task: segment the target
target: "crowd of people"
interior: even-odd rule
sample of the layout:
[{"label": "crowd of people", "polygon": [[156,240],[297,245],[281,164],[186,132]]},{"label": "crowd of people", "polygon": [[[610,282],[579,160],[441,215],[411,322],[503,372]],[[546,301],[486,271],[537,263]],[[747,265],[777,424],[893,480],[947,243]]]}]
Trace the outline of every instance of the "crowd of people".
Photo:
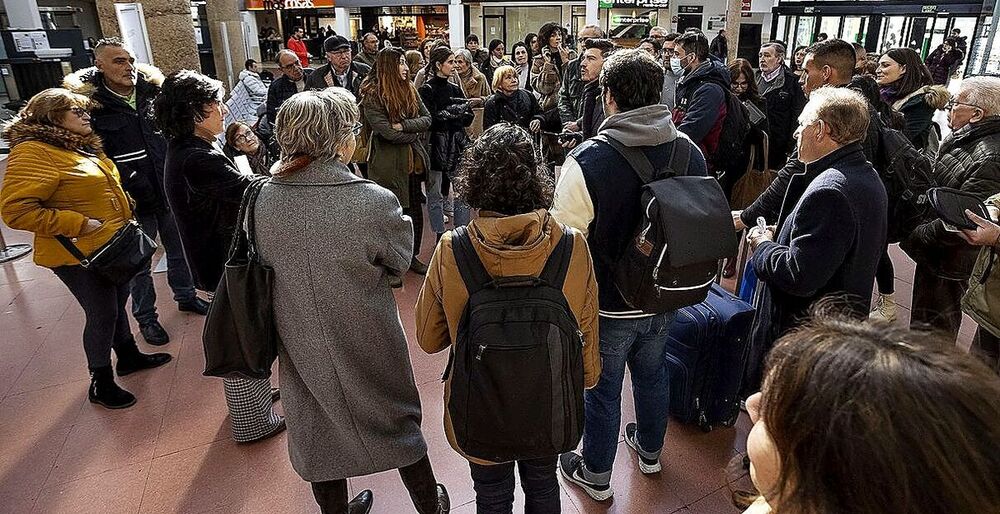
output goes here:
[{"label": "crowd of people", "polygon": [[[844,40],[824,38],[792,52],[779,40],[763,44],[756,63],[731,58],[724,33],[711,42],[696,28],[679,35],[656,26],[636,49],[621,48],[596,24],[582,28],[572,49],[558,23],[547,23],[519,42],[467,38],[465,49],[426,39],[415,52],[382,45],[374,34],[363,35],[357,56],[346,37],[329,33],[320,46],[328,61],[314,70],[296,43],[274,55],[280,75],[267,85],[257,62],[249,60],[237,83],[254,103],[234,117],[223,83],[190,70],[164,74],[136,60],[121,39],[103,39],[95,46],[95,66],[67,76],[62,87],[41,91],[3,131],[12,148],[0,196],[0,214],[9,227],[35,233],[35,263],[53,270],[85,310],[83,341],[91,378],[89,400],[115,410],[137,402],[114,378],[169,363],[169,353],[142,354],[128,326],[127,299],[146,343],[163,346],[171,340],[157,317],[150,259],[130,281],[113,281],[87,263],[133,222],[163,245],[177,309],[205,316],[224,273],[235,233],[255,239],[254,252],[273,272],[273,317],[277,332],[280,393],[268,379],[224,378],[234,440],[247,444],[288,430],[289,458],[325,513],[369,513],[376,498],[371,490],[348,498],[347,478],[397,468],[418,513],[448,513],[449,492],[435,477],[421,428],[421,408],[395,296],[406,272],[425,276],[415,307],[417,344],[425,353],[450,352],[444,375],[444,428],[451,446],[469,462],[478,513],[511,513],[517,468],[528,513],[560,512],[559,475],[598,502],[613,498],[612,471],[621,429],[642,475],[660,473],[670,405],[665,341],[678,309],[636,309],[633,294],[617,286],[628,248],[643,243],[649,181],[637,162],[679,176],[717,181],[727,200],[723,221],[746,241],[747,270],[757,278],[748,370],[742,381],[752,428],[747,446],[754,491],[735,495],[747,512],[885,512],[991,512],[1000,502],[1000,328],[1000,281],[991,272],[1000,243],[1000,78],[965,77],[953,97],[943,86],[955,70],[957,41],[948,40],[923,63],[915,51],[900,47],[875,57]],[[899,217],[912,196],[898,175],[925,162],[936,185],[960,191],[989,208],[955,228],[925,205],[916,219]],[[896,242],[916,262],[909,328],[895,324],[899,302],[888,245]],[[979,323],[970,357],[954,345],[964,310]],[[630,371],[636,419],[623,421],[621,404],[626,369]],[[421,260],[425,212],[436,241],[433,252]],[[745,178],[766,171],[774,178],[753,188]],[[702,226],[684,226],[684,241],[697,241]],[[948,135],[933,120],[941,108],[948,112]],[[728,278],[738,270],[735,254],[719,271]],[[272,408],[281,396],[285,418]]]}]

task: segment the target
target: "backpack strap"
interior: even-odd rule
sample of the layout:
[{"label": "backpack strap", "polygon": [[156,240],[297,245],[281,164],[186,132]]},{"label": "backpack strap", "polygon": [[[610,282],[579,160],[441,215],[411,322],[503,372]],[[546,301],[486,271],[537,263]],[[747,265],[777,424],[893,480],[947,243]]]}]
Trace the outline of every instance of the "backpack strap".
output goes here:
[{"label": "backpack strap", "polygon": [[486,270],[472,245],[471,236],[464,225],[454,230],[451,238],[453,251],[459,271],[470,297],[494,280]]},{"label": "backpack strap", "polygon": [[564,225],[560,225],[563,231],[563,233],[555,248],[548,258],[539,278],[557,289],[562,289],[567,275],[574,246],[575,229]]},{"label": "backpack strap", "polygon": [[692,143],[683,144],[681,140],[687,138],[679,132],[673,143],[670,156],[665,166],[657,171],[648,158],[639,148],[627,146],[615,139],[604,134],[600,134],[592,138],[612,146],[619,154],[623,156],[643,183],[647,184],[658,178],[667,178],[673,176],[685,175],[690,161]]}]

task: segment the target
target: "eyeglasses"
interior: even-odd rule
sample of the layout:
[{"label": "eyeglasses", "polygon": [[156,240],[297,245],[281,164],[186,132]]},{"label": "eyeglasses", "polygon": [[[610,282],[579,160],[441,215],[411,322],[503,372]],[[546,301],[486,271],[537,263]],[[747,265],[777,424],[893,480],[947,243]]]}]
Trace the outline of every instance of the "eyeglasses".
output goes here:
[{"label": "eyeglasses", "polygon": [[282,70],[288,71],[292,71],[296,69],[301,69],[301,63],[297,61],[296,61],[283,66],[278,67]]},{"label": "eyeglasses", "polygon": [[363,124],[359,122],[355,122],[355,123],[352,128],[352,132],[354,136],[359,136],[363,127]]},{"label": "eyeglasses", "polygon": [[80,107],[73,107],[68,110],[78,117],[82,118],[85,116],[89,116],[90,114],[88,110]]},{"label": "eyeglasses", "polygon": [[732,86],[733,89],[744,89],[748,88],[748,82],[744,81],[740,82],[732,82],[731,86]]},{"label": "eyeglasses", "polygon": [[234,142],[238,144],[249,144],[256,138],[250,133],[241,133],[234,138]]},{"label": "eyeglasses", "polygon": [[983,108],[977,105],[958,101],[957,98],[952,98],[947,102],[944,109],[949,111],[954,109],[957,105],[962,105],[970,107],[977,109],[983,110]]}]

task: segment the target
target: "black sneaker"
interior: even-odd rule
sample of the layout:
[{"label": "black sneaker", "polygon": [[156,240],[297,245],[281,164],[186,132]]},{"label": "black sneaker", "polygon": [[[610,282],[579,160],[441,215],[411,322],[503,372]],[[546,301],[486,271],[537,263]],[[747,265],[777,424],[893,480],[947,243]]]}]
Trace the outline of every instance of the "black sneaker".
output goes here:
[{"label": "black sneaker", "polygon": [[178,303],[178,309],[182,312],[191,312],[198,315],[207,315],[209,308],[209,303],[195,296],[194,298],[188,301]]},{"label": "black sneaker", "polygon": [[144,325],[140,325],[140,331],[144,339],[149,345],[160,346],[167,344],[170,340],[169,335],[158,321],[154,321]]},{"label": "black sneaker", "polygon": [[638,457],[638,464],[640,471],[644,474],[650,474],[659,473],[662,468],[659,459],[649,459],[643,456],[639,449],[638,443],[636,435],[637,431],[637,423],[627,423],[625,433],[625,441],[627,445],[635,451]]},{"label": "black sneaker", "polygon": [[559,456],[559,470],[564,479],[580,487],[593,499],[597,501],[604,501],[609,499],[613,496],[614,492],[609,484],[602,485],[587,481],[584,477],[582,471],[584,464],[584,460],[582,456],[574,452],[568,452]]}]

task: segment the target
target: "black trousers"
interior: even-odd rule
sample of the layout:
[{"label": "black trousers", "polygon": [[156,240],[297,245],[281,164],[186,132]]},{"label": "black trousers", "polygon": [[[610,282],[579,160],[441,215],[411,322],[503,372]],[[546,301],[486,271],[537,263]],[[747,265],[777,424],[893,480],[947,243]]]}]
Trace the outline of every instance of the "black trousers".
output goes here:
[{"label": "black trousers", "polygon": [[978,326],[971,348],[971,353],[979,358],[998,374],[1000,374],[1000,339],[987,330]]},{"label": "black trousers", "polygon": [[404,214],[409,216],[412,221],[414,236],[414,244],[413,255],[415,259],[421,251],[424,219],[423,208],[423,196],[421,183],[423,175],[410,174],[409,179],[409,206],[403,210]]},{"label": "black trousers", "polygon": [[962,319],[961,299],[967,289],[967,280],[947,280],[938,277],[924,266],[917,264],[913,282],[913,295],[911,309],[911,328],[931,328],[955,338],[958,334]]},{"label": "black trousers", "polygon": [[887,249],[881,258],[877,266],[875,278],[876,278],[877,287],[879,294],[888,295],[894,293],[894,266]]},{"label": "black trousers", "polygon": [[[435,514],[438,509],[437,482],[427,455],[413,464],[398,469],[402,480],[419,514]],[[314,496],[321,509],[321,514],[348,514],[348,488],[346,479],[337,480],[311,483]]]},{"label": "black trousers", "polygon": [[[516,461],[522,488],[525,494],[525,514],[558,514],[560,510],[560,493],[556,473],[557,455],[535,459]],[[471,474],[473,480],[478,514],[511,514],[513,506],[515,481],[514,474],[515,462],[492,465],[481,465],[470,462]]]},{"label": "black trousers", "polygon": [[118,353],[135,348],[136,344],[131,332],[125,306],[130,293],[129,282],[118,286],[94,272],[79,266],[61,266],[52,269],[55,274],[67,287],[84,310],[86,319],[83,334],[83,341],[89,369],[111,366],[111,351],[113,347]]}]

